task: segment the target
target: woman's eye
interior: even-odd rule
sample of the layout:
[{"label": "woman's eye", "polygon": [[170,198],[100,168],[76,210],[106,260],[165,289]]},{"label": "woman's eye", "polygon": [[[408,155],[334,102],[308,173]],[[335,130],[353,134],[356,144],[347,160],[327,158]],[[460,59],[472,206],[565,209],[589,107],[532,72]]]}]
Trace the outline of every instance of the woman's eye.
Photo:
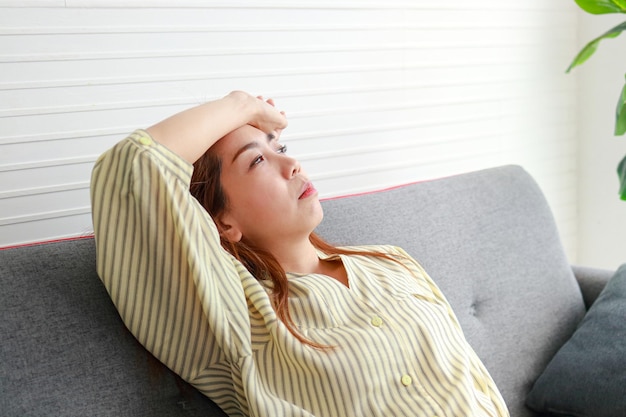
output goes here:
[{"label": "woman's eye", "polygon": [[277,153],[286,153],[287,151],[287,145],[282,145],[277,149]]},{"label": "woman's eye", "polygon": [[254,158],[250,165],[250,167],[257,165],[263,161],[264,161],[264,157],[263,155],[259,155],[255,158]]}]

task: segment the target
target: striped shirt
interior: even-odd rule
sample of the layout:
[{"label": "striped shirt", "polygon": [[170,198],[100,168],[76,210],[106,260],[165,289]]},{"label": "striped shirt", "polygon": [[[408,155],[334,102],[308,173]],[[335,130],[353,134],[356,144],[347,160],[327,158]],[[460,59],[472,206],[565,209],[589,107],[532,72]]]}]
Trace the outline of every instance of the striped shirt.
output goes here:
[{"label": "striped shirt", "polygon": [[362,248],[387,253],[402,263],[373,257],[318,254],[323,259],[341,258],[349,278],[349,288],[328,276],[290,274],[289,308],[299,331],[311,341],[335,347],[327,350],[315,349],[298,341],[277,318],[271,302],[269,284],[254,278],[245,267],[221,247],[216,226],[206,211],[188,192],[193,166],[150,138],[146,132],[139,130],[100,156],[93,170],[91,192],[98,272],[127,327],[148,350],[175,372],[214,401],[230,416],[314,416],[318,417],[407,416],[508,416],[507,408],[491,377],[467,342],[447,301],[420,265],[399,248],[388,246],[370,246]]}]

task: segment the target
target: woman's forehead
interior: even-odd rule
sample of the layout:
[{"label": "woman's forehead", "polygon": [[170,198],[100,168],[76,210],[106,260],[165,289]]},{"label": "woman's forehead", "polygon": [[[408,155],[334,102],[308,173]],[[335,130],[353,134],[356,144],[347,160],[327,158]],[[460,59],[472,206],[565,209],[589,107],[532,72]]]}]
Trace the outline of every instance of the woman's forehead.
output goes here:
[{"label": "woman's forehead", "polygon": [[245,125],[231,132],[218,141],[213,147],[215,152],[223,158],[230,159],[244,146],[251,142],[262,141],[266,140],[267,136],[264,132],[250,125]]}]

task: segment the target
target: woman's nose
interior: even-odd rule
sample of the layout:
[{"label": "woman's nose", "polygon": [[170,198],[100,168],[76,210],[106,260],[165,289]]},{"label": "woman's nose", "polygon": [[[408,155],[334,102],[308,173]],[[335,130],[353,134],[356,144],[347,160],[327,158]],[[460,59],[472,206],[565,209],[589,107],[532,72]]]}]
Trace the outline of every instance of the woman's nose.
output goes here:
[{"label": "woman's nose", "polygon": [[283,171],[284,169],[284,174],[287,179],[291,178],[300,172],[301,168],[299,161],[294,158],[287,156],[285,156],[284,164]]}]

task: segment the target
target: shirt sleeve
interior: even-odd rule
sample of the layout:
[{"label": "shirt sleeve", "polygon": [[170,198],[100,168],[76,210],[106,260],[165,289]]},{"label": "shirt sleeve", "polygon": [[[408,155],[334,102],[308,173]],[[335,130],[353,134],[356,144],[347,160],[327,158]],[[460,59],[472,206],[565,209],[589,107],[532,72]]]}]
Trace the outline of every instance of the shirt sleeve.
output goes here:
[{"label": "shirt sleeve", "polygon": [[225,357],[231,361],[246,353],[249,324],[246,301],[241,286],[238,263],[220,247],[218,232],[210,216],[188,192],[193,166],[153,140],[147,132],[139,130],[99,157],[92,174],[91,195],[98,273],[126,325],[139,341],[160,360],[183,378],[191,382],[201,370]]}]

